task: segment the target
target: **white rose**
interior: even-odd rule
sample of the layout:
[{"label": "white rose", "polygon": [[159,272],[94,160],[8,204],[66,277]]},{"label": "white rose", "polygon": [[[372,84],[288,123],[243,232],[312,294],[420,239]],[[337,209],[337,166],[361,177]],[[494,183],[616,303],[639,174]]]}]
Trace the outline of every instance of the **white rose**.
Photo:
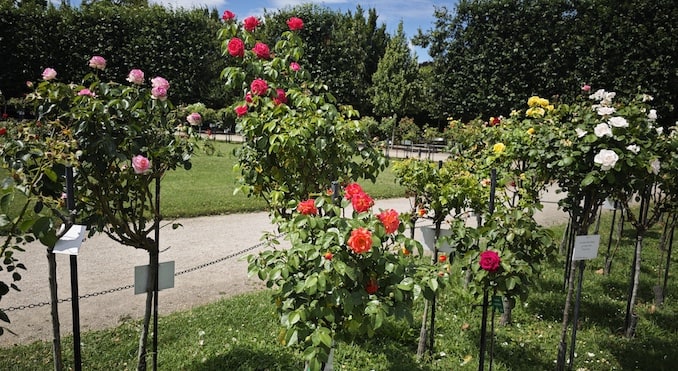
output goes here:
[{"label": "white rose", "polygon": [[613,150],[602,149],[599,153],[595,155],[594,159],[594,163],[601,165],[601,169],[605,171],[609,170],[614,167],[619,158],[617,154]]},{"label": "white rose", "polygon": [[655,129],[658,135],[661,135],[663,132],[663,127],[658,127]]},{"label": "white rose", "polygon": [[618,127],[622,128],[624,127],[628,127],[629,125],[626,119],[622,117],[612,117],[608,122],[610,126],[614,127]]},{"label": "white rose", "polygon": [[587,131],[585,131],[579,128],[576,128],[575,130],[578,138],[580,138],[584,137],[587,133]]},{"label": "white rose", "polygon": [[640,147],[637,145],[633,144],[626,147],[626,149],[635,154],[638,154],[640,150]]},{"label": "white rose", "polygon": [[596,136],[600,138],[604,136],[612,136],[612,132],[610,127],[608,124],[604,123],[600,123],[594,128],[594,132]]},{"label": "white rose", "polygon": [[648,114],[647,116],[648,120],[649,120],[653,121],[657,119],[657,113],[655,109],[651,109]]},{"label": "white rose", "polygon": [[600,89],[595,92],[595,93],[590,95],[589,98],[590,99],[600,101],[605,95],[605,91],[604,89]]},{"label": "white rose", "polygon": [[597,111],[598,115],[604,116],[606,115],[610,115],[615,112],[615,108],[611,107],[603,106],[599,106],[598,108],[597,106]]},{"label": "white rose", "polygon": [[655,159],[650,162],[650,164],[651,172],[656,175],[659,173],[661,164],[659,160],[657,159]]}]

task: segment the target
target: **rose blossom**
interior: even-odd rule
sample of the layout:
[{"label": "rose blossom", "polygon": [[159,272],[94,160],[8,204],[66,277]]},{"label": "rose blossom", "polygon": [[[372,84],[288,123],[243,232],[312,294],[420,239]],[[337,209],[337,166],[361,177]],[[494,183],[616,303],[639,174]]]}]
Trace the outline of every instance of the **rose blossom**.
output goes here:
[{"label": "rose blossom", "polygon": [[137,155],[132,158],[132,166],[136,174],[143,174],[150,170],[150,160],[142,155]]},{"label": "rose blossom", "polygon": [[577,135],[578,138],[580,138],[584,137],[587,133],[587,131],[585,131],[579,128],[576,128],[575,131]]},{"label": "rose blossom", "polygon": [[42,76],[45,81],[48,81],[53,79],[56,77],[57,73],[54,69],[50,68],[45,68],[43,72],[42,71]]},{"label": "rose blossom", "polygon": [[223,13],[222,18],[224,21],[231,21],[235,19],[235,15],[233,12],[229,10],[225,10]]},{"label": "rose blossom", "polygon": [[493,152],[496,154],[500,154],[504,152],[506,148],[506,146],[502,143],[497,143],[493,145]]},{"label": "rose blossom", "polygon": [[326,260],[331,261],[333,257],[333,253],[329,251],[328,251],[323,255]]},{"label": "rose blossom", "polygon": [[247,105],[243,105],[235,107],[234,111],[235,111],[238,117],[244,116],[248,112],[248,108]]},{"label": "rose blossom", "polygon": [[165,79],[161,77],[156,77],[152,79],[151,82],[152,87],[161,87],[167,90],[171,87],[170,86],[169,82]]},{"label": "rose blossom", "polygon": [[655,129],[658,135],[662,135],[663,131],[663,127],[658,127]]},{"label": "rose blossom", "polygon": [[0,127],[0,136],[2,136],[6,135],[7,131],[8,130],[4,127]]},{"label": "rose blossom", "polygon": [[142,70],[138,69],[132,69],[129,73],[127,78],[126,80],[131,83],[139,85],[143,84],[144,78],[144,73]]},{"label": "rose blossom", "polygon": [[626,149],[635,154],[638,154],[640,150],[640,147],[638,145],[632,144],[627,146]]},{"label": "rose blossom", "polygon": [[291,17],[286,23],[291,31],[295,31],[300,30],[302,29],[304,25],[303,20],[297,17]]},{"label": "rose blossom", "polygon": [[282,104],[286,104],[287,102],[287,97],[284,89],[279,88],[277,89],[276,90],[276,95],[273,99],[274,104],[277,105]]},{"label": "rose blossom", "polygon": [[610,127],[608,124],[604,123],[600,123],[594,128],[594,132],[597,137],[601,138],[604,136],[612,136],[612,132]]},{"label": "rose blossom", "polygon": [[613,150],[602,149],[599,153],[595,155],[594,159],[594,163],[602,165],[600,169],[606,171],[612,169],[615,165],[619,158],[617,154]]},{"label": "rose blossom", "polygon": [[84,96],[95,97],[95,94],[91,91],[90,90],[85,88],[86,89],[82,89],[76,94],[79,96]]},{"label": "rose blossom", "polygon": [[655,175],[659,174],[661,164],[659,160],[660,159],[653,159],[650,163],[650,171]]},{"label": "rose blossom", "polygon": [[347,242],[348,245],[355,254],[361,254],[370,251],[372,244],[372,233],[368,230],[364,228],[360,227],[360,228],[352,230],[351,234]]},{"label": "rose blossom", "polygon": [[157,86],[159,87],[153,87],[151,90],[151,98],[153,99],[157,99],[162,101],[166,100],[167,96],[167,89],[161,86]]},{"label": "rose blossom", "polygon": [[616,116],[611,118],[608,122],[610,126],[615,127],[624,128],[629,126],[629,125],[626,119],[622,117],[616,117]]},{"label": "rose blossom", "polygon": [[365,212],[369,210],[374,204],[374,200],[370,196],[365,193],[360,193],[353,196],[351,200],[352,206],[355,211],[359,213]]},{"label": "rose blossom", "polygon": [[243,57],[244,55],[244,43],[240,38],[234,37],[229,40],[227,48],[228,48],[229,55],[233,57]]},{"label": "rose blossom", "polygon": [[377,218],[381,221],[385,228],[387,234],[393,233],[393,232],[397,231],[400,224],[399,215],[397,211],[393,209],[389,209],[391,210],[386,210],[377,215]]},{"label": "rose blossom", "polygon": [[586,84],[581,87],[581,90],[585,92],[589,92],[591,90],[591,86],[587,84]]},{"label": "rose blossom", "polygon": [[268,89],[268,85],[266,81],[262,79],[258,78],[251,83],[251,91],[254,95],[258,95],[261,96],[265,95]]},{"label": "rose blossom", "polygon": [[487,250],[480,253],[479,265],[482,269],[492,273],[497,271],[499,269],[501,260],[497,252],[489,250]]},{"label": "rose blossom", "polygon": [[246,31],[250,32],[254,31],[259,24],[260,24],[259,20],[255,17],[254,16],[250,16],[246,18],[245,18],[243,22],[244,28]]},{"label": "rose blossom", "polygon": [[295,72],[299,71],[301,67],[300,66],[297,62],[291,62],[290,65],[290,69]]},{"label": "rose blossom", "polygon": [[202,122],[202,118],[200,114],[196,112],[193,112],[186,117],[187,122],[191,125],[196,126],[201,124]]},{"label": "rose blossom", "polygon": [[297,211],[304,215],[317,215],[318,211],[317,207],[315,205],[315,200],[313,199],[307,199],[309,200],[299,202],[298,206],[297,207]]},{"label": "rose blossom", "polygon": [[438,257],[438,261],[441,263],[445,263],[447,260],[447,256],[443,254]]},{"label": "rose blossom", "polygon": [[257,42],[253,48],[252,50],[258,58],[263,59],[269,59],[270,57],[270,51],[269,47],[265,43]]},{"label": "rose blossom", "polygon": [[101,70],[104,70],[106,66],[106,61],[103,57],[99,56],[93,56],[89,61],[89,67]]},{"label": "rose blossom", "polygon": [[376,279],[372,278],[370,280],[365,287],[366,292],[371,295],[371,294],[375,294],[378,290],[379,287],[377,282]]},{"label": "rose blossom", "polygon": [[354,196],[360,193],[364,193],[364,192],[361,186],[357,183],[350,183],[352,184],[348,184],[345,188],[345,198],[349,200],[353,198],[353,196]]},{"label": "rose blossom", "polygon": [[603,116],[610,115],[616,111],[615,108],[611,107],[603,106],[599,106],[598,105],[597,110],[598,115]]},{"label": "rose blossom", "polygon": [[648,114],[647,116],[648,120],[653,121],[655,121],[657,118],[657,111],[655,109],[651,109]]}]

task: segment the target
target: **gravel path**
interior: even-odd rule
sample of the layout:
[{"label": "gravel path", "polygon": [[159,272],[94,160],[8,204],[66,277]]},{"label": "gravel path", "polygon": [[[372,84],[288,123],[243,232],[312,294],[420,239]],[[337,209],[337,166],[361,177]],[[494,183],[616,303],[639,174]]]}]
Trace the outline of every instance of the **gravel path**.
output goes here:
[{"label": "gravel path", "polygon": [[[228,259],[240,251],[260,245],[262,232],[274,230],[267,213],[249,213],[177,220],[184,226],[173,231],[169,226],[162,230],[160,237],[161,250],[160,262],[175,261],[175,275],[174,288],[161,291],[159,295],[159,314],[164,315],[176,311],[185,310],[224,298],[265,287],[257,278],[247,278],[246,255],[262,250],[260,246],[246,253]],[[44,246],[35,243],[18,256],[27,267],[22,280],[18,282],[21,292],[11,291],[0,303],[0,307],[5,309],[44,303],[43,306],[6,311],[12,323],[3,326],[16,333],[0,335],[0,348],[40,340],[50,340],[52,336],[49,296],[47,259]],[[134,284],[134,267],[148,264],[148,253],[117,244],[102,234],[84,241],[77,259],[79,295],[90,295]],[[134,295],[133,287],[80,299],[80,315],[81,331],[113,327],[125,320],[142,318],[145,295]],[[542,226],[563,223],[568,219],[563,212],[556,209],[554,192],[546,195],[544,209],[537,217]],[[69,256],[57,255],[58,287],[59,299],[71,297]],[[58,305],[62,335],[70,334],[72,327],[71,302],[63,302]],[[374,210],[393,208],[401,212],[410,211],[410,202],[406,199],[377,200]]]}]

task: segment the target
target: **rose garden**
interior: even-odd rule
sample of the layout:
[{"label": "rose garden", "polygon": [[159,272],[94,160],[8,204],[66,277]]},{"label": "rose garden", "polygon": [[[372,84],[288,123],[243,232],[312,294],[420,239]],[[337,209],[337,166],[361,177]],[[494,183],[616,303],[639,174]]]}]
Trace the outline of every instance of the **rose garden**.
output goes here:
[{"label": "rose garden", "polygon": [[[292,15],[281,26],[226,11],[216,37],[227,64],[218,81],[238,99],[227,108],[244,143],[232,146],[238,192],[263,204],[276,231],[262,236],[264,248],[246,257],[247,273],[267,288],[208,305],[205,312],[232,311],[217,322],[208,313],[200,326],[173,333],[172,326],[184,328],[186,319],[158,318],[158,307],[163,305],[159,284],[163,227],[183,228],[162,213],[172,172],[195,172],[199,157],[217,161],[220,145],[201,129],[205,117],[195,110],[172,104],[174,82],[134,66],[120,76],[111,74],[108,54],[96,52],[80,62],[90,69],[75,82],[60,80],[59,70],[48,65],[30,81],[21,102],[26,117],[3,117],[0,128],[2,162],[0,300],[16,294],[32,267],[21,259],[26,249],[47,249],[53,341],[7,347],[0,361],[5,369],[205,369],[493,369],[669,369],[676,360],[675,285],[671,276],[678,168],[678,137],[675,126],[661,124],[654,97],[645,91],[624,95],[582,82],[568,99],[524,96],[521,106],[486,120],[446,120],[447,141],[439,162],[409,152],[407,158],[393,158],[392,133],[376,139],[356,108],[337,100],[328,86],[313,77],[304,63],[306,19]],[[89,237],[102,233],[119,244],[148,253],[148,273],[143,279],[145,311],[127,330],[130,334],[98,349],[92,334],[61,336],[57,306],[55,245],[75,226],[84,226]],[[409,200],[409,210],[379,209],[367,188],[382,181],[383,174],[391,174],[402,198]],[[558,208],[570,219],[566,226],[541,226],[535,216],[542,210],[545,193],[559,194]],[[228,347],[221,326],[255,333],[239,348]],[[12,313],[0,303],[0,336],[12,336]],[[188,345],[174,339],[200,332],[200,346]],[[414,236],[426,227],[434,237],[427,245]],[[100,356],[124,344],[126,356]],[[261,312],[239,302],[259,300]],[[282,31],[273,38],[263,39],[267,28]],[[217,346],[204,346],[205,337]]]}]

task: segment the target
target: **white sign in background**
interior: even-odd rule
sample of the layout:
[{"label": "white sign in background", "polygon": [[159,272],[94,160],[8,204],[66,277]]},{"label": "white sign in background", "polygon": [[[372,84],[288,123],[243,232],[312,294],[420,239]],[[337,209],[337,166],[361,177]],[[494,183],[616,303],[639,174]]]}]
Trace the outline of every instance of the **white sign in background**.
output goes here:
[{"label": "white sign in background", "polygon": [[[174,287],[174,280],[175,262],[172,261],[159,263],[158,272],[158,290],[168,289]],[[143,266],[135,266],[134,271],[134,285],[135,295],[143,293],[147,291],[147,287],[148,277],[150,269],[150,265],[145,265]]]},{"label": "white sign in background", "polygon": [[585,260],[589,260],[594,259],[597,257],[600,240],[600,235],[584,235],[580,236],[576,236],[575,241],[573,254],[572,261]]}]

